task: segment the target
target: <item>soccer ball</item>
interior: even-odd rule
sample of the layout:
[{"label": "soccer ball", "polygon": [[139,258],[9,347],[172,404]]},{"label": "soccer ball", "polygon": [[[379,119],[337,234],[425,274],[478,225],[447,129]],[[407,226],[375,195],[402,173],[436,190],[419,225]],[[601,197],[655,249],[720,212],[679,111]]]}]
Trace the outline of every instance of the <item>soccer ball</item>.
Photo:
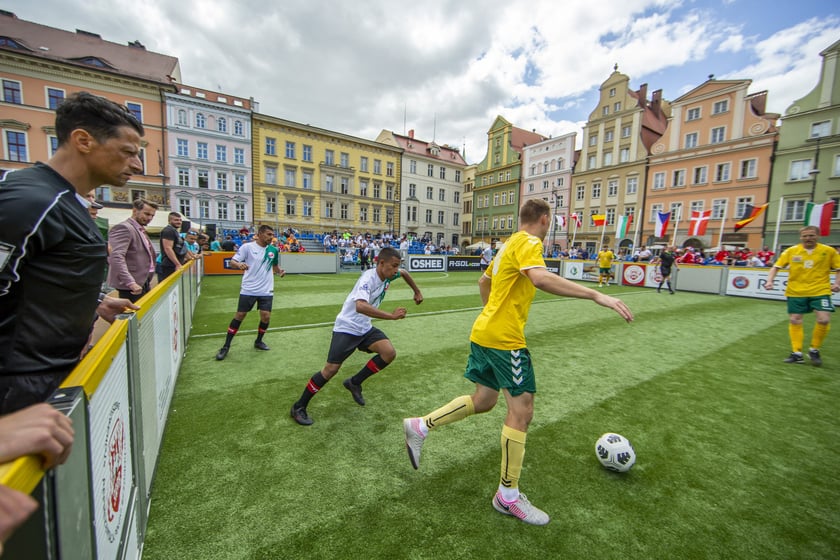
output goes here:
[{"label": "soccer ball", "polygon": [[597,458],[605,468],[617,472],[627,472],[634,464],[636,460],[635,450],[629,440],[619,434],[611,433],[605,433],[596,441],[595,448]]}]

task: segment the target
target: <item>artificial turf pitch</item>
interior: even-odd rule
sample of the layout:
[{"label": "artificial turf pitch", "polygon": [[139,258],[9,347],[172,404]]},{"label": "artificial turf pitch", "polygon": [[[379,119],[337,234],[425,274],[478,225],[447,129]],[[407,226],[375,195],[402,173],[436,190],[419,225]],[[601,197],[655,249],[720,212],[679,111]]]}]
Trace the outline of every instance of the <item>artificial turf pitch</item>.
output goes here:
[{"label": "artificial turf pitch", "polygon": [[[356,353],[308,406],[315,425],[300,427],[288,416],[290,407],[325,360],[333,320],[357,275],[336,275],[296,275],[277,280],[267,353],[253,349],[258,312],[248,314],[225,362],[214,361],[238,299],[239,277],[204,277],[191,335],[174,396],[154,485],[143,560],[199,559],[374,558],[390,559],[529,558],[667,559],[720,558],[830,559],[840,557],[840,445],[840,350],[840,330],[827,336],[821,368],[782,363],[789,352],[786,309],[783,302],[679,292],[675,295],[628,287],[604,288],[629,304],[637,319],[628,326],[615,314],[590,302],[537,294],[526,332],[537,375],[535,414],[528,435],[521,489],[553,518],[546,527],[534,527],[495,512],[489,503],[498,484],[503,398],[494,410],[433,431],[425,443],[419,472],[412,469],[404,448],[401,418],[424,414],[474,388],[462,375],[469,348],[468,333],[481,305],[475,273],[415,273],[426,301],[414,306],[411,289],[398,279],[381,307],[408,307],[406,320],[374,322],[390,336],[398,352],[395,362],[363,385],[367,406],[359,408],[339,382],[362,367],[369,355]],[[623,475],[604,470],[595,459],[594,442],[607,431],[622,433],[634,443],[638,458],[633,470]],[[814,319],[806,318],[806,344]]]}]

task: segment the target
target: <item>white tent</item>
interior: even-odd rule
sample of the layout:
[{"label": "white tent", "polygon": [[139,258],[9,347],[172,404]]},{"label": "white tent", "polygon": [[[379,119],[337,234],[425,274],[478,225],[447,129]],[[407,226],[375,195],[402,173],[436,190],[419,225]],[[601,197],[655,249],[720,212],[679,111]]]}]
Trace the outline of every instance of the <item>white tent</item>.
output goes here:
[{"label": "white tent", "polygon": [[[107,219],[109,223],[109,229],[115,225],[125,220],[131,216],[131,208],[120,208],[106,207],[98,211],[98,217]],[[158,208],[152,221],[146,228],[151,235],[159,234],[162,229],[168,224],[168,217],[169,211],[161,208]]]},{"label": "white tent", "polygon": [[478,249],[482,250],[490,246],[490,244],[484,241],[480,241],[475,243],[474,243],[466,247],[466,250],[470,251],[474,251]]}]

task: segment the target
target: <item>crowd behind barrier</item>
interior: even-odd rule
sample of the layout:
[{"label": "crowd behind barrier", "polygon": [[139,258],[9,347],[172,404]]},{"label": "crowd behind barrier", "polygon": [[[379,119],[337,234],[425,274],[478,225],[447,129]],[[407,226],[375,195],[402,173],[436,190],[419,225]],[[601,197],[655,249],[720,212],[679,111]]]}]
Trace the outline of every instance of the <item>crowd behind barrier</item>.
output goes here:
[{"label": "crowd behind barrier", "polygon": [[71,417],[76,435],[72,452],[67,462],[45,473],[40,462],[31,455],[0,466],[0,483],[36,497],[41,507],[6,543],[3,558],[37,560],[52,558],[73,559],[135,559],[141,556],[151,497],[152,485],[172,396],[192,323],[193,310],[200,294],[203,262],[196,260],[168,278],[138,301],[139,311],[118,317],[48,401]]},{"label": "crowd behind barrier", "polygon": [[[140,311],[120,317],[89,352],[49,401],[72,418],[77,436],[69,461],[45,474],[39,461],[30,456],[0,466],[0,483],[34,496],[43,507],[7,542],[4,558],[134,559],[141,555],[152,492],[152,485],[170,405],[191,326],[193,311],[201,290],[201,277],[206,274],[234,274],[242,271],[224,268],[233,252],[211,252],[165,280],[139,301]],[[788,271],[781,270],[770,290],[765,287],[769,269],[738,266],[682,265],[673,272],[672,281],[677,292],[683,291],[778,300],[783,300]],[[403,264],[410,272],[481,272],[479,255],[409,254]],[[658,267],[650,262],[613,262],[611,284],[642,288],[656,288],[660,281]],[[283,254],[280,266],[293,273],[341,273],[338,254]],[[598,266],[595,260],[549,259],[545,261],[550,271],[573,281],[598,282]],[[840,294],[832,294],[834,306],[840,305]]]}]

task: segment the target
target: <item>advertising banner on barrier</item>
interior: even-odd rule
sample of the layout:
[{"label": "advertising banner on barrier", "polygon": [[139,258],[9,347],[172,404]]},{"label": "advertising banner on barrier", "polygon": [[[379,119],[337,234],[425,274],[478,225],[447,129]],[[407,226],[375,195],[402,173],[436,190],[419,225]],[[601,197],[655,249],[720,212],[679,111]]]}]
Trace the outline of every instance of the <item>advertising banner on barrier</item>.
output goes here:
[{"label": "advertising banner on barrier", "polygon": [[572,260],[567,260],[564,267],[563,276],[568,279],[592,281],[594,282],[598,280],[598,269],[597,264],[593,261]]},{"label": "advertising banner on barrier", "polygon": [[557,259],[545,259],[546,267],[548,271],[558,275],[560,274],[562,263],[562,261]]},{"label": "advertising banner on barrier", "polygon": [[471,271],[480,272],[481,268],[480,264],[481,260],[481,256],[447,256],[447,271],[452,272]]},{"label": "advertising banner on barrier", "polygon": [[640,287],[645,286],[648,266],[632,263],[621,265],[622,272],[621,273],[621,283],[624,285]]},{"label": "advertising banner on barrier", "polygon": [[446,257],[438,255],[408,255],[407,268],[409,272],[432,271],[439,272],[446,272]]},{"label": "advertising banner on barrier", "polygon": [[120,547],[132,504],[130,500],[134,478],[129,403],[127,351],[124,346],[116,355],[111,365],[90,400],[90,449],[91,459],[95,537],[98,558],[104,559],[119,558]]},{"label": "advertising banner on barrier", "polygon": [[[728,274],[725,294],[727,295],[777,300],[785,300],[784,292],[787,284],[788,272],[782,269],[777,273],[772,291],[766,288],[769,269],[749,269],[734,267],[729,269]],[[831,298],[835,306],[840,305],[840,293],[834,293]],[[835,275],[831,274],[830,278],[833,283]]]}]

